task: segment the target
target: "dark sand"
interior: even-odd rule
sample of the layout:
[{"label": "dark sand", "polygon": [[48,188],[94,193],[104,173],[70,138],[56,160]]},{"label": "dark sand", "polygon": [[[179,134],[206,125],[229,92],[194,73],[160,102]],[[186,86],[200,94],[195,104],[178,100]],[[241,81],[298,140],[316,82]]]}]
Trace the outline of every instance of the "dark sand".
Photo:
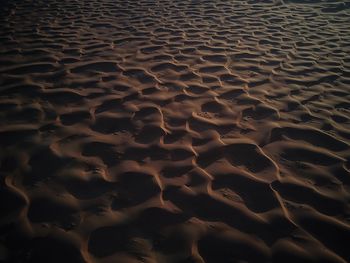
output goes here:
[{"label": "dark sand", "polygon": [[111,1],[19,1],[1,1],[0,24],[0,179],[0,262],[78,262],[230,263],[239,262],[350,262],[350,5],[348,1],[213,1],[209,0]]}]

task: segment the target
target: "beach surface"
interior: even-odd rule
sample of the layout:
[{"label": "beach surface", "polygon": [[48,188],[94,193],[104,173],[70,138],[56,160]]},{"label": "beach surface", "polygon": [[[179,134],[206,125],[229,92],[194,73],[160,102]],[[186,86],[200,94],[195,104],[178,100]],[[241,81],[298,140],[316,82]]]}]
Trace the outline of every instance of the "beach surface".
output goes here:
[{"label": "beach surface", "polygon": [[1,1],[0,15],[0,262],[107,263],[212,263],[275,262],[279,263],[318,262],[350,263],[350,4],[346,1],[295,0],[257,1],[165,0],[19,1]]}]

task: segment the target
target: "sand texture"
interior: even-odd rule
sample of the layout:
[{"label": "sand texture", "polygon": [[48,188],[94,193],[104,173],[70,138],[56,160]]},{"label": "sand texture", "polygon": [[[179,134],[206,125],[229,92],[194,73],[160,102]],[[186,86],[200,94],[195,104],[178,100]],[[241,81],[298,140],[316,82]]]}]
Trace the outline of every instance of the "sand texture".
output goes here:
[{"label": "sand texture", "polygon": [[0,262],[109,263],[212,263],[275,262],[279,263],[318,262],[350,263],[350,5],[348,1],[293,0],[257,1],[183,0],[124,0],[44,0],[3,0],[0,11]]}]

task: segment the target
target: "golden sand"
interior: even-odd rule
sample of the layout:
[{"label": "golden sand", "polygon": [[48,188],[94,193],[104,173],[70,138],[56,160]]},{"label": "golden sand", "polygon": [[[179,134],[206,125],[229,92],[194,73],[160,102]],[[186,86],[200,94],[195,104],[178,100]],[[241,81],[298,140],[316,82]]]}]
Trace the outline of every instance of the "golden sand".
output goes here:
[{"label": "golden sand", "polygon": [[345,1],[223,1],[195,0],[111,1],[40,1],[5,1],[1,3],[0,23],[0,179],[0,262],[90,262],[94,263],[155,262],[159,263],[308,262],[350,262],[350,4]]}]

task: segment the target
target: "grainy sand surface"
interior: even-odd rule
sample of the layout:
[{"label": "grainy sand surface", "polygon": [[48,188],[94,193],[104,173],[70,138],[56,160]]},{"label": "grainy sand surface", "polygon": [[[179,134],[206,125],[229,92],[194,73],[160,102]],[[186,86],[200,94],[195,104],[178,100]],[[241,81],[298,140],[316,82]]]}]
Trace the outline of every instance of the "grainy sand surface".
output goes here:
[{"label": "grainy sand surface", "polygon": [[14,1],[1,1],[0,16],[0,236],[0,262],[125,263],[138,262],[177,263],[292,262],[350,262],[350,5],[348,1],[239,1],[199,0],[119,1],[115,0],[71,1]]}]

